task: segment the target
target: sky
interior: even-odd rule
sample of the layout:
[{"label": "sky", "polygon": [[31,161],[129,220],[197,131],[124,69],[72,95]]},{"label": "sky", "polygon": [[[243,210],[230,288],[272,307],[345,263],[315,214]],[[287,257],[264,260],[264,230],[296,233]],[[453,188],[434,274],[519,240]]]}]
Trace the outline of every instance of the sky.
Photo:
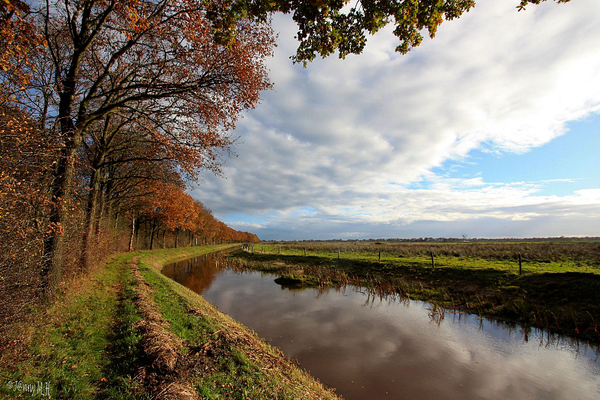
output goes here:
[{"label": "sky", "polygon": [[600,236],[600,8],[599,0],[573,0],[567,4],[546,3],[528,6],[526,11],[517,12],[518,0],[479,0],[473,10],[456,20],[443,22],[434,39],[426,38],[406,55],[393,52],[398,43],[389,27],[369,38],[363,54],[340,60],[335,56],[314,61],[305,68],[290,61],[298,44],[294,38],[297,29],[289,16],[277,15],[272,22],[279,38],[274,57],[268,60],[273,89],[262,93],[260,105],[243,115],[231,136],[238,137],[233,156],[226,159],[222,177],[207,173],[189,193],[213,211],[216,217],[235,229],[255,233],[263,240],[346,239],[445,237],[519,238],[559,236]]}]

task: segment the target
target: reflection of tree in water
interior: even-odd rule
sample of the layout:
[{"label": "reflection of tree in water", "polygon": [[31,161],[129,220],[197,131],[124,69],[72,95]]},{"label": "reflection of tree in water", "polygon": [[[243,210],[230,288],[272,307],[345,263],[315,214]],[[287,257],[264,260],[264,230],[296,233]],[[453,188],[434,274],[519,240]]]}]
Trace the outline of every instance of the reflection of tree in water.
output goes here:
[{"label": "reflection of tree in water", "polygon": [[225,259],[222,254],[213,253],[165,266],[162,271],[163,274],[186,287],[198,293],[201,293],[210,286],[219,273],[224,270],[226,266]]}]

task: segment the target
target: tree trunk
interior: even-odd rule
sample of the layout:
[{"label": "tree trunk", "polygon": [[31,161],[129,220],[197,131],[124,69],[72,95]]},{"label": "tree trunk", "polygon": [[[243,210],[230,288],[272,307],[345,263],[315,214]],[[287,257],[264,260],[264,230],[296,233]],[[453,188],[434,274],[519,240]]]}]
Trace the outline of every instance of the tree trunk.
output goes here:
[{"label": "tree trunk", "polygon": [[[117,209],[114,214],[114,230],[117,231],[118,227],[119,220],[120,214],[120,207],[117,206]],[[111,205],[110,207],[112,208],[112,204]],[[111,215],[111,213],[108,214]],[[112,203],[112,201],[110,202]]]},{"label": "tree trunk", "polygon": [[[118,221],[118,212],[119,211],[115,212],[114,207],[114,202],[111,197],[114,186],[114,181],[108,177],[108,173],[104,171],[102,175],[100,197],[101,195],[101,206],[100,211],[97,215],[96,235],[96,242],[99,238],[99,230],[101,225],[101,221],[105,221],[105,226],[109,227],[110,225],[108,222],[113,220]],[[118,226],[115,223],[115,232]]]},{"label": "tree trunk", "polygon": [[137,227],[135,231],[135,247],[139,249],[140,248],[139,243],[139,236],[140,226],[141,224],[138,218],[136,221],[136,225]]},{"label": "tree trunk", "polygon": [[89,257],[90,243],[93,239],[97,239],[98,231],[98,227],[93,225],[99,225],[99,218],[98,201],[100,189],[100,177],[101,171],[98,169],[93,169],[92,175],[90,181],[89,194],[84,217],[83,233],[80,258],[80,269],[87,269],[89,261]]},{"label": "tree trunk", "polygon": [[41,291],[46,295],[52,295],[62,280],[63,230],[68,216],[67,207],[72,191],[74,172],[74,165],[77,153],[83,141],[83,134],[81,126],[77,126],[72,116],[72,112],[77,86],[77,79],[85,46],[75,47],[68,71],[64,77],[56,75],[56,84],[59,89],[59,99],[57,119],[63,146],[56,162],[50,186],[50,193],[52,206],[49,217],[49,232],[44,240],[43,249],[41,275]]},{"label": "tree trunk", "polygon": [[77,151],[82,143],[82,135],[76,132],[71,123],[72,130],[66,134],[64,146],[56,163],[50,188],[51,202],[52,206],[49,215],[49,231],[44,239],[43,244],[42,266],[40,272],[41,281],[40,285],[41,293],[48,296],[53,294],[62,280],[63,230],[67,220],[68,214],[67,208],[71,195],[74,172],[74,163]]},{"label": "tree trunk", "polygon": [[153,250],[154,248],[154,239],[156,228],[156,222],[153,222],[152,224],[150,236],[150,250]]},{"label": "tree trunk", "polygon": [[136,223],[136,219],[132,214],[132,222],[130,239],[129,244],[129,252],[131,252],[133,251],[133,247],[134,237],[136,229],[135,230]]},{"label": "tree trunk", "polygon": [[92,223],[94,227],[94,234],[93,241],[96,245],[99,241],[100,237],[100,229],[103,221],[108,217],[107,210],[106,197],[105,193],[106,189],[105,175],[103,171],[100,176],[99,183],[97,191],[96,200],[96,206],[94,210]]}]

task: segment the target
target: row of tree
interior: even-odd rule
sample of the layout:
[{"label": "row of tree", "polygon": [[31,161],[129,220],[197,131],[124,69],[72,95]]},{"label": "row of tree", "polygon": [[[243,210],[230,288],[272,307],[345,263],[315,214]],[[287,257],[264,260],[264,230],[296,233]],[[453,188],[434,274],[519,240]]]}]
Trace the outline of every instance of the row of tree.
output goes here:
[{"label": "row of tree", "polygon": [[[11,0],[0,3],[1,92],[0,103],[2,137],[1,198],[5,267],[18,260],[37,243],[34,253],[38,255],[39,287],[42,293],[51,294],[62,281],[68,252],[75,247],[81,250],[76,262],[83,270],[89,265],[91,252],[97,249],[103,226],[119,227],[125,217],[134,221],[139,244],[140,228],[148,230],[152,247],[156,235],[162,232],[164,245],[168,231],[175,235],[175,246],[184,232],[212,240],[255,240],[252,235],[236,232],[217,222],[209,212],[183,192],[184,182],[195,179],[201,170],[220,171],[220,151],[229,149],[234,140],[228,135],[241,111],[254,107],[261,91],[270,87],[264,60],[272,51],[274,40],[268,21],[241,19],[229,23],[225,37],[207,17],[207,3],[193,0],[53,1],[29,3]],[[26,242],[19,246],[12,242],[22,240]]]},{"label": "row of tree", "polygon": [[222,155],[234,142],[229,133],[241,111],[254,107],[261,91],[270,86],[263,60],[272,53],[273,35],[268,21],[239,20],[231,23],[232,37],[220,38],[207,17],[204,2],[187,0],[61,1],[30,2],[7,0],[0,2],[0,244],[0,331],[19,319],[32,303],[55,293],[64,284],[86,272],[97,261],[114,252],[135,249],[196,245],[236,241],[245,242],[259,241],[255,235],[231,229],[212,215],[211,211],[185,193],[186,183],[197,178],[202,169],[219,173]]},{"label": "row of tree", "polygon": [[135,213],[130,213],[132,226],[129,246],[131,250],[134,246],[134,237],[138,237],[136,241],[139,242],[139,231],[141,226],[146,226],[144,239],[147,247],[153,250],[156,246],[167,247],[178,247],[182,245],[194,245],[211,244],[227,242],[259,242],[258,237],[251,233],[234,230],[215,218],[210,210],[205,208],[202,203],[187,194],[179,187],[172,184],[162,184],[156,187],[152,197],[139,207]]}]

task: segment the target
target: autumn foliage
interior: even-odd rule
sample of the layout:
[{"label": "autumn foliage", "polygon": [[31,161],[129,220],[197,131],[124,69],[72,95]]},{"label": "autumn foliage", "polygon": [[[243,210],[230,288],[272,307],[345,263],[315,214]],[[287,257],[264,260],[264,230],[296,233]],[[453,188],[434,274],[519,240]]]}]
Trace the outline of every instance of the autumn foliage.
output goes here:
[{"label": "autumn foliage", "polygon": [[186,193],[186,183],[197,179],[202,171],[219,172],[223,156],[234,141],[230,134],[240,113],[255,106],[261,91],[270,87],[264,60],[271,55],[274,41],[269,22],[240,18],[233,22],[228,39],[219,36],[206,16],[207,2],[191,0],[59,1],[27,3],[19,0],[0,1],[0,223],[0,318],[5,326],[18,319],[28,305],[57,292],[66,282],[88,271],[96,262],[117,251],[259,240],[254,234],[233,230],[218,220],[203,205]]}]

